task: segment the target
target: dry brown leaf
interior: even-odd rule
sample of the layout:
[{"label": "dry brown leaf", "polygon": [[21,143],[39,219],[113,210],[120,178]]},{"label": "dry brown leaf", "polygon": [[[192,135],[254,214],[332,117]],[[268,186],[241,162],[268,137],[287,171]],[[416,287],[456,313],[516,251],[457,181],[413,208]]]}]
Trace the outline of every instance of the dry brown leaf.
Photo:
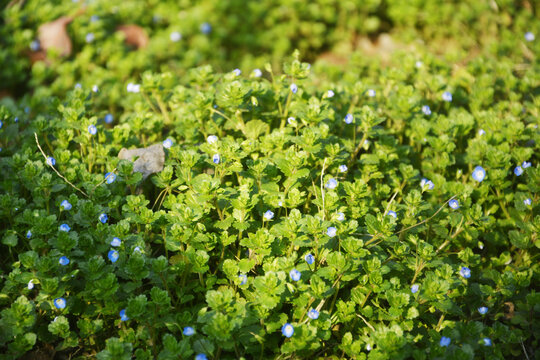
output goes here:
[{"label": "dry brown leaf", "polygon": [[515,307],[513,303],[511,302],[506,302],[503,304],[507,307],[505,313],[505,318],[508,319],[512,319],[514,315],[514,311]]},{"label": "dry brown leaf", "polygon": [[61,56],[69,56],[72,51],[72,43],[66,29],[66,26],[73,21],[73,17],[67,16],[63,16],[54,21],[47,23],[41,25],[38,30],[38,36],[41,47],[45,52],[50,49],[56,49]]},{"label": "dry brown leaf", "polygon": [[119,31],[123,33],[125,37],[126,44],[136,47],[137,49],[144,48],[148,45],[149,40],[147,35],[144,29],[137,25],[130,24],[128,25],[121,25],[117,27],[117,31]]}]

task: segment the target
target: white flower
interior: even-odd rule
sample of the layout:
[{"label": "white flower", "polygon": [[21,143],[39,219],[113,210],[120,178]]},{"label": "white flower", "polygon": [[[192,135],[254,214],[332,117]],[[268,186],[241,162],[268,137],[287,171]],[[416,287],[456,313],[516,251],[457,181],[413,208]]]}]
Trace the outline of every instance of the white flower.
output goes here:
[{"label": "white flower", "polygon": [[179,32],[175,31],[170,34],[170,40],[173,42],[177,42],[181,40],[182,36]]}]

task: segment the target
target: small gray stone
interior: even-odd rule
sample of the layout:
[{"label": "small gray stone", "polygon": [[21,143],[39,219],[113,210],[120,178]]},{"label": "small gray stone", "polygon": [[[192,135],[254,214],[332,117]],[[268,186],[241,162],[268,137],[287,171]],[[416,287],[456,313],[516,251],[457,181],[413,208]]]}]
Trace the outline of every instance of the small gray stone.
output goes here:
[{"label": "small gray stone", "polygon": [[150,175],[162,171],[165,159],[165,155],[162,144],[156,144],[146,148],[126,149],[122,148],[118,155],[119,159],[131,160],[135,157],[139,158],[134,162],[133,171],[142,173],[144,180]]}]

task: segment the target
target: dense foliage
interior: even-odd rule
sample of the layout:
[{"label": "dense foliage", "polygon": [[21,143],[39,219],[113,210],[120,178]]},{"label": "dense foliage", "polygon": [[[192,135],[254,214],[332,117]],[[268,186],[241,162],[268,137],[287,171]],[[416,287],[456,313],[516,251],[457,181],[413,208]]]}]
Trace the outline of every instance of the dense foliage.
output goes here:
[{"label": "dense foliage", "polygon": [[[363,2],[333,1],[293,2],[270,0],[258,2],[146,1],[146,8],[133,1],[92,1],[69,27],[75,50],[69,58],[55,57],[31,65],[25,57],[38,25],[80,8],[78,3],[26,1],[4,9],[0,55],[7,65],[0,70],[7,92],[24,95],[0,99],[0,360],[47,354],[52,358],[144,359],[219,358],[489,359],[540,358],[539,295],[540,161],[538,40],[533,39],[540,27],[532,8],[513,6],[513,2],[461,2],[442,6],[439,1],[373,1]],[[318,54],[362,34],[376,34],[384,30],[399,32],[403,41],[416,36],[427,41],[451,37],[460,44],[438,57],[422,46],[392,54],[388,65],[354,52],[345,68],[316,60]],[[166,158],[163,170],[146,178],[118,155],[122,148],[140,148],[162,143]],[[149,47],[137,50],[126,46],[114,28],[127,22],[144,26],[150,37]],[[462,38],[453,31],[469,30]]]}]

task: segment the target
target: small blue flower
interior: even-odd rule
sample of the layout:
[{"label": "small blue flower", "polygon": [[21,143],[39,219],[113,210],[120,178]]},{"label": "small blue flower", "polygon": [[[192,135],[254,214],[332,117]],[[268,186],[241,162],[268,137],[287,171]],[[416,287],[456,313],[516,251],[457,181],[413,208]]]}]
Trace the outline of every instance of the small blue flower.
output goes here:
[{"label": "small blue flower", "polygon": [[397,218],[397,215],[395,211],[389,210],[387,213],[387,215],[391,216],[395,218]]},{"label": "small blue flower", "polygon": [[47,157],[46,162],[49,166],[55,166],[56,162],[54,158],[52,157]]},{"label": "small blue flower", "polygon": [[40,44],[38,40],[33,40],[30,44],[30,49],[33,51],[38,51],[40,48]]},{"label": "small blue flower", "polygon": [[65,256],[63,256],[59,258],[59,264],[63,266],[65,266],[69,264],[70,262],[70,260]]},{"label": "small blue flower", "polygon": [[288,124],[293,126],[297,125],[297,123],[295,117],[289,117],[287,120]]},{"label": "small blue flower", "polygon": [[525,198],[523,202],[524,202],[524,205],[529,206],[532,204],[532,200],[529,198]]},{"label": "small blue flower", "polygon": [[467,279],[470,278],[471,274],[471,270],[467,267],[462,267],[460,270],[460,274],[462,277]]},{"label": "small blue flower", "polygon": [[296,269],[292,269],[289,274],[291,279],[294,281],[299,281],[301,277],[301,273],[297,270]]},{"label": "small blue flower", "polygon": [[212,158],[213,163],[218,164],[219,164],[220,160],[220,155],[218,154],[214,154]]},{"label": "small blue flower", "polygon": [[262,76],[262,72],[261,70],[257,68],[258,69],[254,69],[252,73],[252,74],[255,78],[256,76],[257,78]]},{"label": "small blue flower", "polygon": [[517,176],[521,176],[523,174],[523,170],[521,166],[516,166],[514,170],[514,174]]},{"label": "small blue flower", "polygon": [[97,133],[97,129],[95,125],[89,125],[88,127],[88,131],[91,135],[95,135]]},{"label": "small blue flower", "polygon": [[66,300],[64,298],[60,297],[61,298],[55,298],[53,302],[56,308],[59,309],[64,309],[66,306]]},{"label": "small blue flower", "polygon": [[274,213],[272,211],[268,210],[264,213],[263,218],[265,219],[263,220],[269,221],[274,217]]},{"label": "small blue flower", "polygon": [[27,287],[29,290],[32,290],[34,287],[33,279],[32,279],[28,282]]},{"label": "small blue flower", "polygon": [[126,314],[126,309],[122,309],[119,313],[121,320],[121,321],[125,321],[129,320],[129,318]]},{"label": "small blue flower", "polygon": [[216,143],[218,141],[218,137],[214,135],[209,135],[207,138],[207,143],[210,144]]},{"label": "small blue flower", "polygon": [[95,35],[92,33],[88,33],[87,35],[86,33],[85,40],[88,44],[89,43],[93,42],[95,39]]},{"label": "small blue flower", "polygon": [[69,225],[65,224],[61,224],[59,228],[60,231],[69,232],[70,230],[70,229]]},{"label": "small blue flower", "polygon": [[421,109],[424,114],[428,116],[431,115],[431,110],[429,106],[427,105],[423,105]]},{"label": "small blue flower", "polygon": [[29,230],[28,229],[26,236],[27,239],[30,239],[32,236],[32,232]]},{"label": "small blue flower", "polygon": [[195,356],[195,360],[208,360],[206,355],[202,353],[200,353]]},{"label": "small blue flower", "polygon": [[531,162],[523,161],[522,165],[520,166],[524,169],[525,169],[531,166]]},{"label": "small blue flower", "polygon": [[333,178],[332,178],[328,180],[328,181],[325,185],[326,188],[332,190],[330,189],[335,189],[338,185],[338,181]]},{"label": "small blue flower", "polygon": [[281,331],[282,333],[285,337],[290,338],[294,333],[294,328],[290,323],[286,323],[282,326]]},{"label": "small blue flower", "polygon": [[91,22],[95,22],[99,20],[99,16],[97,15],[92,15],[90,19]]},{"label": "small blue flower", "polygon": [[63,210],[67,210],[68,211],[72,209],[72,205],[67,200],[63,200],[60,205],[61,208],[63,208]]},{"label": "small blue flower", "polygon": [[481,136],[485,134],[485,131],[483,129],[479,129],[478,132],[478,136]]},{"label": "small blue flower", "polygon": [[440,346],[444,347],[448,347],[450,345],[451,341],[451,339],[447,337],[443,336],[442,337],[440,340]]},{"label": "small blue flower", "polygon": [[239,278],[241,282],[240,283],[241,286],[246,284],[247,282],[247,275],[245,274],[239,274],[238,277]]},{"label": "small blue flower", "polygon": [[241,74],[242,73],[240,69],[237,68],[232,71],[235,76],[240,76]]},{"label": "small blue flower", "polygon": [[0,119],[0,128],[2,128],[3,124],[3,123]]},{"label": "small blue flower", "polygon": [[341,171],[342,173],[347,171],[348,169],[349,168],[345,165],[343,164],[341,165],[340,165],[338,169],[339,169],[340,173]]},{"label": "small blue flower", "polygon": [[306,262],[310,265],[314,263],[315,259],[313,255],[311,253],[307,253],[309,254],[306,254],[304,258]]},{"label": "small blue flower", "polygon": [[480,166],[476,166],[472,174],[473,179],[479,182],[482,182],[484,179],[486,175],[486,171]]},{"label": "small blue flower", "polygon": [[118,251],[114,250],[110,250],[108,253],[108,257],[111,262],[114,263],[119,259],[119,255]]},{"label": "small blue flower", "polygon": [[105,115],[104,119],[105,123],[110,124],[114,121],[114,118],[112,114],[109,114]]},{"label": "small blue flower", "polygon": [[180,41],[182,37],[181,33],[175,31],[170,34],[170,39],[172,42],[176,42]]},{"label": "small blue flower", "polygon": [[411,286],[411,291],[413,294],[417,292],[418,292],[419,289],[419,285],[417,284],[415,284]]},{"label": "small blue flower", "polygon": [[415,66],[418,70],[419,69],[423,66],[423,62],[421,61],[417,61],[415,62]]},{"label": "small blue flower", "polygon": [[191,336],[195,334],[195,331],[193,327],[187,326],[183,328],[183,334],[187,336]]},{"label": "small blue flower", "polygon": [[207,22],[205,22],[200,25],[200,31],[204,34],[208,34],[210,33],[212,29],[211,25]]},{"label": "small blue flower", "polygon": [[446,102],[451,102],[452,100],[452,94],[449,92],[447,91],[442,94],[442,99]]},{"label": "small blue flower", "polygon": [[117,237],[113,237],[112,242],[111,240],[110,245],[114,247],[118,247],[121,246],[121,239]]},{"label": "small blue flower", "polygon": [[97,85],[93,85],[92,87],[92,91],[95,93],[97,93],[99,91],[99,87]]},{"label": "small blue flower", "polygon": [[290,89],[293,94],[296,94],[298,90],[298,89],[297,85],[293,83],[293,84],[290,85]]},{"label": "small blue flower", "polygon": [[17,117],[16,118],[15,116],[14,121],[16,124],[19,120],[19,118]]},{"label": "small blue flower", "polygon": [[80,83],[76,83],[75,85],[75,89],[82,89],[82,85]]},{"label": "small blue flower", "polygon": [[334,227],[328,227],[327,230],[327,234],[329,237],[333,237],[336,236],[337,232],[337,229]]},{"label": "small blue flower", "polygon": [[483,338],[484,346],[491,346],[492,344],[492,342],[490,338]]},{"label": "small blue flower", "polygon": [[127,83],[127,92],[138,93],[140,92],[140,84]]},{"label": "small blue flower", "polygon": [[116,174],[109,172],[105,174],[106,183],[108,184],[112,184],[116,179],[117,178]]},{"label": "small blue flower", "polygon": [[371,351],[372,347],[371,344],[367,344],[366,346],[366,350],[369,351]]},{"label": "small blue flower", "polygon": [[454,199],[453,199],[449,201],[449,206],[453,209],[455,210],[459,208],[460,207],[459,204],[458,200]]},{"label": "small blue flower", "polygon": [[330,98],[334,97],[335,94],[333,90],[328,90],[326,94],[327,99],[328,98]]},{"label": "small blue flower", "polygon": [[535,35],[531,32],[526,32],[524,35],[525,40],[529,42],[531,42],[535,40]]},{"label": "small blue flower", "polygon": [[107,214],[103,213],[101,214],[100,214],[98,219],[99,219],[100,222],[104,224],[108,221],[108,217]]},{"label": "small blue flower", "polygon": [[349,113],[345,116],[344,121],[347,124],[351,124],[353,122],[354,118],[352,114]]},{"label": "small blue flower", "polygon": [[420,184],[423,191],[426,189],[428,190],[432,190],[434,187],[434,185],[432,181],[425,178],[422,178]]},{"label": "small blue flower", "polygon": [[313,309],[310,309],[308,313],[308,317],[313,320],[314,320],[318,319],[319,315],[319,311],[316,311],[318,310],[311,308]]},{"label": "small blue flower", "polygon": [[339,221],[343,221],[345,220],[345,216],[343,212],[338,212],[337,220]]},{"label": "small blue flower", "polygon": [[375,97],[376,95],[376,91],[372,89],[368,89],[370,90],[367,90],[367,96],[370,97]]},{"label": "small blue flower", "polygon": [[133,249],[133,253],[138,252],[138,253],[142,253],[142,251],[140,247],[138,246],[137,246]]},{"label": "small blue flower", "polygon": [[486,314],[488,310],[488,308],[484,306],[478,308],[478,312],[482,315]]},{"label": "small blue flower", "polygon": [[167,139],[163,141],[163,147],[168,149],[172,147],[173,146],[173,142],[172,139],[168,138]]}]

